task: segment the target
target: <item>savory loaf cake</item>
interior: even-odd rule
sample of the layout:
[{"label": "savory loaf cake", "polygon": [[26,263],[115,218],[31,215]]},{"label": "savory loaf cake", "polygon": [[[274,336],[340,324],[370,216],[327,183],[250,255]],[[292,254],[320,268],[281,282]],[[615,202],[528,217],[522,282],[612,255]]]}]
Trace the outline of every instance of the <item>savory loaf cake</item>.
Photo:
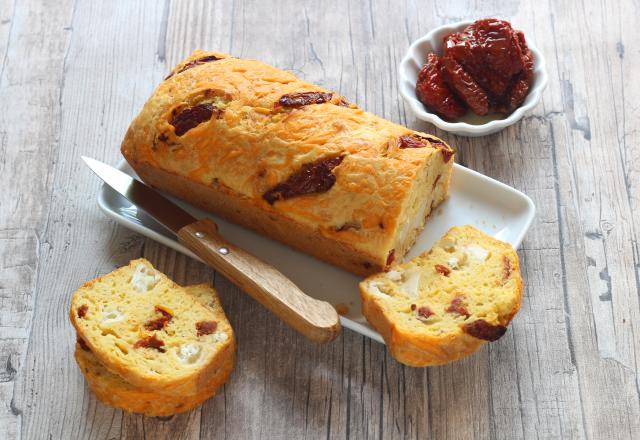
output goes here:
[{"label": "savory loaf cake", "polygon": [[473,353],[485,342],[498,340],[506,331],[507,326],[520,307],[523,286],[517,253],[510,245],[493,238],[471,226],[453,227],[427,252],[405,264],[395,266],[387,272],[369,277],[360,283],[360,289],[363,313],[371,325],[381,333],[392,355],[399,361],[410,366],[427,366],[448,363]]},{"label": "savory loaf cake", "polygon": [[70,317],[79,337],[100,363],[132,385],[145,390],[167,394],[194,395],[201,391],[235,348],[235,342],[233,332],[220,307],[213,309],[206,307],[180,287],[158,271],[147,260],[139,259],[108,274],[88,282],[74,293],[71,303]]},{"label": "savory loaf cake", "polygon": [[[160,392],[149,391],[130,384],[117,374],[113,373],[100,363],[87,346],[84,340],[80,339],[76,346],[75,357],[82,373],[85,377],[91,389],[101,401],[108,405],[131,412],[140,413],[150,416],[165,416],[187,411],[193,408],[214,395],[219,388],[226,382],[233,369],[235,361],[235,349],[227,350],[225,354],[225,359],[221,366],[213,372],[212,376],[202,389],[193,395],[164,394]],[[218,315],[218,322],[228,327],[228,324],[215,290],[206,284],[185,287],[185,291]]]},{"label": "savory loaf cake", "polygon": [[400,261],[423,227],[426,217],[447,195],[453,162],[453,150],[439,138],[403,127],[366,112],[337,94],[298,79],[292,74],[255,60],[240,59],[216,52],[196,51],[176,68],[157,88],[129,128],[122,144],[122,154],[145,182],[194,204],[357,274],[371,274],[387,268],[395,261]]}]

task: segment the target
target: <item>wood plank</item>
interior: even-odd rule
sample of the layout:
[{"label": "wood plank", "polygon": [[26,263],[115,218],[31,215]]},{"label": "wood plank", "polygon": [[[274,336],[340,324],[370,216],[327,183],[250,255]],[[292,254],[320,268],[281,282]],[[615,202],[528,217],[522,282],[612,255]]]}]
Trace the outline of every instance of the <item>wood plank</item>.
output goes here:
[{"label": "wood plank", "polygon": [[622,37],[603,28],[603,17],[619,17],[639,11],[637,5],[616,6],[587,3],[578,11],[553,6],[551,12],[564,26],[553,26],[556,39],[563,40],[571,35],[580,35],[568,44],[558,46],[557,59],[565,119],[556,115],[552,120],[558,170],[567,170],[558,174],[559,212],[564,215],[561,234],[564,238],[567,295],[570,308],[575,362],[580,375],[581,396],[587,435],[594,438],[633,438],[640,435],[640,418],[637,359],[640,340],[638,331],[639,315],[637,274],[634,270],[634,246],[637,241],[625,179],[624,165],[620,159],[621,146],[610,140],[618,137],[618,128],[613,117],[619,111],[610,96],[624,96],[624,89],[634,90],[617,75],[612,75],[612,67],[619,69],[622,63],[616,47]]},{"label": "wood plank", "polygon": [[[20,390],[16,383],[25,371],[24,362],[34,306],[34,294],[39,251],[47,248],[47,244],[40,241],[40,234],[45,224],[50,195],[48,189],[53,171],[51,165],[56,152],[60,110],[58,99],[67,34],[64,28],[70,21],[70,2],[61,2],[55,12],[48,11],[42,3],[35,2],[31,5],[2,0],[0,4],[0,100],[3,104],[3,110],[0,114],[0,184],[2,191],[0,198],[0,366],[0,430],[6,438],[17,438],[22,435],[23,409]],[[24,62],[25,56],[38,62],[32,65]]]},{"label": "wood plank", "polygon": [[2,77],[2,73],[6,64],[7,59],[6,59],[8,47],[9,39],[11,35],[13,27],[15,10],[15,0],[1,0],[0,3],[0,78]]},{"label": "wood plank", "polygon": [[[164,73],[164,64],[158,61],[156,51],[157,39],[148,40],[149,35],[159,35],[162,13],[154,8],[153,2],[100,2],[78,1],[72,16],[71,5],[61,5],[59,16],[47,8],[22,12],[29,21],[20,26],[34,34],[23,39],[30,44],[28,49],[15,48],[18,64],[35,77],[35,83],[56,74],[51,81],[60,89],[55,92],[43,92],[42,115],[34,114],[39,123],[23,124],[28,115],[17,113],[21,118],[11,122],[15,127],[47,127],[46,120],[56,125],[49,138],[25,132],[43,150],[42,157],[22,155],[25,166],[34,167],[36,171],[56,170],[46,191],[51,200],[47,224],[39,235],[40,240],[35,310],[28,352],[23,366],[16,406],[22,413],[22,435],[27,438],[74,438],[120,436],[122,413],[98,403],[88,390],[73,359],[74,335],[67,316],[71,293],[86,280],[111,270],[140,254],[143,241],[135,234],[116,227],[99,212],[94,200],[101,182],[78,160],[81,153],[113,163],[119,159],[118,146],[130,120]],[[51,43],[40,48],[50,26],[66,38],[51,36]],[[25,202],[24,208],[36,212],[45,209]],[[37,54],[38,49],[51,53],[60,52],[58,57]],[[31,96],[32,90],[22,90],[20,96]],[[52,144],[52,159],[44,160]],[[51,111],[60,113],[52,118]]]}]

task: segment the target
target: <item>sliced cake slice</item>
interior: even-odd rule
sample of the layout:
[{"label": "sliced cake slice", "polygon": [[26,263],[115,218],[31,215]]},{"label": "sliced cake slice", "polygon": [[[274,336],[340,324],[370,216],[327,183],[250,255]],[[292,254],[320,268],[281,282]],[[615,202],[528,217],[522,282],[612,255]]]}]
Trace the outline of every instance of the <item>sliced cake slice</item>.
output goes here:
[{"label": "sliced cake slice", "polygon": [[388,271],[371,276],[360,283],[360,289],[363,313],[369,322],[383,337],[392,355],[399,361],[407,365],[418,367],[448,363],[473,353],[484,343],[497,340],[506,332],[507,326],[520,307],[523,288],[517,253],[510,245],[493,238],[471,226],[453,227],[434,245],[432,249],[407,263],[394,266]]},{"label": "sliced cake slice", "polygon": [[[150,391],[132,385],[102,365],[89,349],[84,340],[79,339],[76,345],[75,357],[82,373],[86,379],[90,388],[103,403],[131,412],[140,413],[150,416],[166,416],[190,410],[214,395],[217,391],[228,379],[234,367],[235,361],[235,344],[230,345],[219,355],[224,359],[222,364],[200,391],[193,395],[173,395]],[[184,287],[187,292],[218,315],[218,326],[231,336],[229,340],[233,341],[233,332],[225,316],[218,298],[214,289],[205,284]]]},{"label": "sliced cake slice", "polygon": [[138,259],[108,274],[88,282],[75,292],[71,302],[70,317],[79,337],[100,363],[132,385],[145,390],[167,394],[193,395],[198,393],[210,380],[226,359],[229,351],[233,351],[235,344],[233,333],[224,315],[205,306],[179,286],[158,271],[146,260]]}]

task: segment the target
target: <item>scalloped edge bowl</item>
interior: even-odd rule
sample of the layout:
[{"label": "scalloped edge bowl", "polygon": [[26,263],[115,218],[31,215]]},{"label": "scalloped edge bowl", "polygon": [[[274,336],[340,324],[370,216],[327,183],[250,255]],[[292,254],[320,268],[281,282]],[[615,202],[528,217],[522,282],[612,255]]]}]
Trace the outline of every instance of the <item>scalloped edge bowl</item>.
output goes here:
[{"label": "scalloped edge bowl", "polygon": [[523,116],[537,105],[546,86],[548,81],[544,56],[530,39],[526,38],[527,44],[534,56],[534,77],[531,89],[521,106],[505,118],[496,114],[492,114],[482,117],[469,113],[462,117],[463,121],[457,122],[447,122],[434,113],[429,112],[416,96],[415,87],[419,72],[425,61],[428,53],[433,52],[442,55],[442,41],[445,35],[462,30],[474,21],[468,20],[449,24],[438,27],[412,43],[398,67],[400,93],[418,119],[432,123],[442,130],[458,135],[472,137],[482,136],[495,133],[519,121]]}]

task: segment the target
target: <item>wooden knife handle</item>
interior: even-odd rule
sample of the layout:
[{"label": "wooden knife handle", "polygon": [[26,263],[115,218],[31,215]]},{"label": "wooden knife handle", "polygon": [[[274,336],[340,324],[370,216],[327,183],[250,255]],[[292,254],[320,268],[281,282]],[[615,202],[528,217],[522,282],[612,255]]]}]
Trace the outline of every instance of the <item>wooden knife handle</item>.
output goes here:
[{"label": "wooden knife handle", "polygon": [[283,274],[273,267],[247,252],[228,242],[219,235],[216,224],[208,219],[202,219],[180,229],[177,235],[180,241],[209,265],[221,273],[239,287],[289,325],[312,341],[320,343],[329,342],[336,338],[340,330],[339,316],[333,306],[326,302],[314,299],[308,296]]}]

